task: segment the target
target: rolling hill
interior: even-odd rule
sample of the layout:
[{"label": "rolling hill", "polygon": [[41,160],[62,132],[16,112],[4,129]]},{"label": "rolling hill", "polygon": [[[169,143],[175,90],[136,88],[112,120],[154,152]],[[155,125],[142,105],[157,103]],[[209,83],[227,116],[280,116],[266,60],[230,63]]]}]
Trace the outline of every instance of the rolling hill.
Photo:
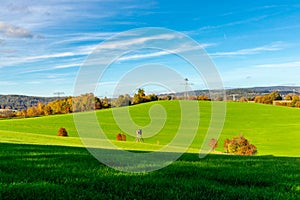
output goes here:
[{"label": "rolling hill", "polygon": [[[300,109],[258,104],[229,102],[227,105],[226,119],[223,130],[219,139],[219,146],[216,150],[223,152],[223,141],[228,138],[242,134],[252,143],[258,147],[258,155],[295,156],[299,156],[300,152],[298,146],[298,141],[300,141],[300,136],[299,132],[300,128]],[[82,146],[80,142],[72,114],[60,115],[20,119],[0,120],[0,137],[2,142],[34,143],[39,144],[65,144],[71,146]],[[145,138],[145,151],[148,144],[150,149],[158,148],[169,143],[176,134],[181,120],[180,106],[178,101],[157,101],[128,107],[133,121],[138,125],[142,127],[148,125],[151,121],[149,115],[149,111],[153,105],[158,105],[166,111],[167,118],[162,129],[154,126],[160,126],[159,124],[153,125],[152,130],[159,129],[156,133],[149,133],[152,129],[147,129],[148,134],[155,134],[153,137]],[[96,111],[96,115],[99,122],[108,139],[114,141],[117,133],[122,131],[116,123],[114,119],[114,110],[126,111],[127,107],[109,109]],[[200,149],[204,137],[207,131],[210,120],[210,102],[199,102],[200,110],[200,122],[195,139],[190,148],[194,152]],[[133,144],[135,132],[127,133],[127,144],[122,143],[124,148],[130,148],[135,145]],[[60,127],[66,127],[70,137],[66,138],[59,138],[55,135]],[[131,124],[125,119],[124,123]],[[88,113],[80,113],[81,116]],[[190,120],[194,117],[190,115]],[[158,115],[154,117],[161,117]],[[48,137],[46,139],[42,136]]]},{"label": "rolling hill", "polygon": [[[238,156],[219,154],[209,154],[203,159],[199,159],[199,149],[210,122],[210,102],[199,102],[200,108],[200,123],[195,139],[187,153],[185,153],[165,168],[151,172],[130,173],[113,169],[97,160],[83,146],[76,130],[74,122],[75,116],[70,114],[20,119],[0,119],[0,199],[156,199],[299,199],[300,187],[299,164],[300,164],[298,143],[300,138],[299,131],[300,109],[259,104],[241,103],[228,103],[226,120],[223,131],[220,137],[218,151],[224,151],[221,144],[225,138],[242,134],[258,147],[258,156]],[[77,113],[87,119],[92,116],[98,121],[106,135],[114,145],[138,154],[159,149],[170,142],[175,135],[181,120],[180,105],[179,101],[158,101],[134,106],[112,109],[100,110],[95,113]],[[167,117],[163,127],[156,135],[145,139],[145,143],[134,143],[134,137],[127,134],[127,142],[115,142],[115,136],[120,130],[114,119],[118,118],[118,122],[130,129],[132,123],[126,119],[125,115],[117,116],[118,113],[127,112],[127,107],[131,116],[131,120],[140,126],[145,126],[153,120],[161,118],[164,114],[158,114],[154,105],[164,109]],[[69,131],[69,137],[60,137],[56,136],[58,128],[63,126]],[[161,126],[154,123],[152,127],[142,129],[149,132]],[[87,127],[82,136],[89,136],[93,129]],[[94,141],[106,148],[101,138],[94,139]],[[165,156],[171,156],[175,152],[165,152]],[[195,120],[192,116],[188,120]],[[106,156],[115,156],[113,153]]]}]

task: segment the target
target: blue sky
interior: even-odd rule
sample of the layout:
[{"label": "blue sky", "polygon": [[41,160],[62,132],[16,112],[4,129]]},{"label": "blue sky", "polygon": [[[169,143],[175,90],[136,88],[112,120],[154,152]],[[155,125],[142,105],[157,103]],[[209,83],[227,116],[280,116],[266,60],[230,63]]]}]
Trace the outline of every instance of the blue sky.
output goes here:
[{"label": "blue sky", "polygon": [[[0,3],[0,94],[19,94],[43,96],[53,96],[54,92],[59,91],[72,96],[77,75],[84,62],[100,43],[121,32],[144,27],[162,27],[183,33],[199,43],[211,58],[220,74],[225,88],[285,85],[300,86],[300,1],[294,1],[237,1],[208,1],[194,0],[188,1],[94,0],[81,1],[73,0],[50,0],[46,1],[30,0],[7,0]],[[160,52],[147,50],[142,52],[131,52],[108,69],[105,76],[100,80],[99,86],[94,92],[99,96],[109,96],[122,75],[131,70],[130,66],[153,63],[167,65],[174,69],[183,77],[188,77],[194,90],[206,88],[205,83],[192,69],[173,55],[166,55]],[[164,92],[163,87],[158,88],[150,87],[148,92]],[[178,91],[184,90],[184,82],[179,80],[176,84],[178,85]],[[123,90],[118,93],[128,92]]]}]

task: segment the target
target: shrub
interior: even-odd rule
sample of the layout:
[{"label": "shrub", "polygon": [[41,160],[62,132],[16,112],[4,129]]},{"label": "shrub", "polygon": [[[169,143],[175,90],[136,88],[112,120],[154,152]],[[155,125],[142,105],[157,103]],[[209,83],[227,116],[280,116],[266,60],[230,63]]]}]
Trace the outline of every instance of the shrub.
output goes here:
[{"label": "shrub", "polygon": [[224,142],[224,148],[226,149],[226,153],[228,153],[228,146],[230,142],[229,138],[228,140],[227,138]]},{"label": "shrub", "polygon": [[67,137],[68,135],[68,134],[65,128],[61,127],[58,131],[58,134],[56,135],[61,136]]},{"label": "shrub", "polygon": [[125,134],[121,134],[122,140],[122,141],[126,141],[126,135]]},{"label": "shrub", "polygon": [[209,145],[213,150],[214,152],[216,147],[217,149],[218,144],[218,141],[216,139],[212,138],[209,143]]},{"label": "shrub", "polygon": [[241,135],[242,136],[237,137],[233,137],[231,140],[227,139],[224,142],[224,148],[226,149],[226,153],[229,153],[241,155],[252,155],[256,153],[257,153],[257,149],[256,146],[255,146],[248,141],[245,137]]},{"label": "shrub", "polygon": [[119,141],[126,141],[126,135],[124,134],[118,133],[116,137],[116,140]]},{"label": "shrub", "polygon": [[117,142],[118,141],[122,141],[122,137],[121,133],[118,133],[116,137]]}]

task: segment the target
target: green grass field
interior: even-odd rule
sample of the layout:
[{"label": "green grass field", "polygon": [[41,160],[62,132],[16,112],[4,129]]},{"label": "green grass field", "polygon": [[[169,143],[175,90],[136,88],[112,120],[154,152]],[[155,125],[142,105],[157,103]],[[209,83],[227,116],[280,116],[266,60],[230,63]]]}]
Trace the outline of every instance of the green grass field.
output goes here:
[{"label": "green grass field", "polygon": [[[216,150],[223,152],[223,141],[228,138],[242,134],[252,143],[258,147],[258,155],[293,156],[300,156],[300,148],[298,148],[298,141],[300,141],[300,110],[286,107],[282,107],[258,104],[242,103],[227,103],[227,115],[223,130],[219,139],[219,146]],[[67,115],[61,115],[11,120],[0,120],[0,141],[7,142],[62,145],[73,146],[81,146],[73,119],[73,115],[69,114]],[[181,119],[180,109],[178,101],[164,101],[160,102],[148,103],[130,107],[130,111],[132,118],[137,125],[144,126],[150,123],[150,118],[148,114],[150,107],[156,104],[162,105],[165,109],[167,114],[167,119],[164,126],[159,133],[150,138],[145,138],[145,150],[147,150],[148,144],[152,146],[157,144],[164,145],[168,144],[172,139],[176,133]],[[198,129],[198,133],[191,147],[192,151],[196,149],[200,149],[203,138],[207,131],[210,120],[210,102],[200,102],[200,124]],[[96,112],[99,122],[107,137],[113,141],[115,141],[116,134],[121,131],[114,120],[112,110],[101,110]],[[65,127],[69,134],[70,138],[59,138],[55,135],[60,127]],[[135,144],[128,142],[128,145],[122,144],[126,148],[130,148]],[[127,135],[127,141],[134,141],[134,137]],[[117,108],[121,110],[127,108]]]},{"label": "green grass field", "polygon": [[300,182],[299,170],[300,158],[296,158],[265,156],[243,157],[238,156],[210,155],[203,159],[199,160],[198,154],[186,153],[179,159],[167,167],[160,170],[148,173],[128,173],[116,171],[98,162],[84,148],[76,147],[15,144],[1,143],[0,148],[1,155],[0,160],[0,199],[298,199],[300,192]]},{"label": "green grass field", "polygon": [[[219,141],[218,152],[223,152],[223,143],[224,139],[242,134],[259,149],[257,156],[248,157],[211,154],[203,159],[199,159],[199,150],[210,121],[210,102],[199,102],[200,108],[200,124],[194,141],[187,152],[176,161],[167,167],[157,171],[146,173],[128,173],[116,171],[100,163],[84,148],[78,135],[73,120],[73,115],[61,115],[21,119],[0,120],[0,199],[72,199],[76,198],[93,199],[224,199],[299,199],[300,193],[300,160],[299,156],[300,128],[300,109],[248,103],[228,103],[226,120]],[[150,123],[149,110],[155,103],[164,107],[167,117],[164,127],[153,137],[145,138],[145,143],[134,143],[134,137],[127,135],[127,142],[115,142],[115,136],[120,130],[114,121],[113,114],[111,109],[96,111],[97,118],[107,137],[116,145],[122,148],[133,151],[154,151],[169,143],[176,133],[181,119],[179,101],[161,101],[131,106],[129,110],[134,122],[140,126],[144,126]],[[66,127],[70,137],[65,138],[56,136],[59,127]],[[80,115],[87,115],[90,113],[80,113]],[[121,110],[127,108],[116,108]]]}]

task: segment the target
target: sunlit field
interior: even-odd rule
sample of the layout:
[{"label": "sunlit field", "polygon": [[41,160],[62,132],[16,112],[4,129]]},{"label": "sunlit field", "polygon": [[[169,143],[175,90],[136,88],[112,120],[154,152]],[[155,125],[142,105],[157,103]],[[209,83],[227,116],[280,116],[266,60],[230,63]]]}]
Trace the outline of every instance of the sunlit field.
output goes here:
[{"label": "sunlit field", "polygon": [[[300,141],[300,135],[298,130],[300,130],[300,109],[259,104],[243,103],[227,103],[227,107],[226,118],[223,131],[220,136],[217,151],[224,152],[223,143],[226,138],[231,138],[235,136],[243,135],[258,148],[258,155],[292,156],[296,156],[300,155],[300,151],[298,147],[298,141]],[[82,146],[77,133],[72,114],[60,115],[20,119],[0,120],[0,137],[2,142],[26,143],[55,145]],[[141,126],[145,126],[150,123],[149,110],[152,106],[157,104],[163,107],[167,114],[166,121],[162,129],[152,137],[144,139],[145,143],[142,147],[145,146],[144,150],[148,150],[149,146],[155,149],[155,146],[165,145],[170,142],[177,132],[181,117],[180,106],[178,101],[158,101],[129,107],[131,118],[135,123]],[[210,122],[211,114],[210,115],[211,106],[210,102],[199,102],[200,114],[200,123],[198,128],[198,132],[191,147],[195,152],[195,149],[200,149],[203,139],[207,131]],[[122,132],[116,123],[111,109],[95,111],[100,125],[109,140],[115,141],[117,133]],[[127,144],[118,142],[119,145],[129,148],[134,148],[134,139],[135,133],[130,133],[131,135],[127,134]],[[60,127],[65,127],[69,133],[69,138],[61,138],[56,136],[57,132]],[[117,109],[128,109],[125,107]]]},{"label": "sunlit field", "polygon": [[16,144],[0,143],[0,174],[0,199],[76,199],[80,198],[89,199],[171,199],[275,199],[297,199],[300,194],[300,177],[299,172],[300,158],[264,156],[253,156],[249,157],[221,155],[209,155],[203,159],[199,159],[198,154],[186,153],[178,160],[167,167],[160,170],[148,173],[127,173],[114,170],[100,163],[83,148],[74,147]]},{"label": "sunlit field", "polygon": [[[80,198],[93,199],[186,199],[298,199],[300,192],[300,163],[298,143],[300,139],[299,131],[300,127],[300,110],[284,107],[245,103],[228,103],[226,119],[217,150],[200,160],[199,151],[210,121],[210,102],[199,102],[200,110],[200,123],[196,137],[187,152],[176,161],[167,167],[157,171],[140,173],[128,173],[115,170],[101,163],[96,159],[84,148],[76,130],[72,114],[20,119],[14,119],[0,120],[0,199],[76,199]],[[142,127],[150,123],[149,110],[154,104],[159,104],[165,109],[167,116],[164,126],[157,134],[149,138],[144,138],[144,143],[134,143],[134,136],[127,135],[127,141],[116,141],[116,134],[121,131],[115,122],[112,109],[96,111],[97,119],[106,135],[113,143],[121,148],[135,152],[155,151],[168,144],[176,134],[181,117],[179,101],[163,101],[137,105],[129,107],[129,111],[134,122]],[[240,135],[241,133],[253,144],[257,146],[258,152],[257,156],[241,156],[225,155],[223,147],[224,139]],[[57,132],[60,127],[65,127],[70,137],[57,137]],[[78,113],[85,116],[90,113]]]}]

